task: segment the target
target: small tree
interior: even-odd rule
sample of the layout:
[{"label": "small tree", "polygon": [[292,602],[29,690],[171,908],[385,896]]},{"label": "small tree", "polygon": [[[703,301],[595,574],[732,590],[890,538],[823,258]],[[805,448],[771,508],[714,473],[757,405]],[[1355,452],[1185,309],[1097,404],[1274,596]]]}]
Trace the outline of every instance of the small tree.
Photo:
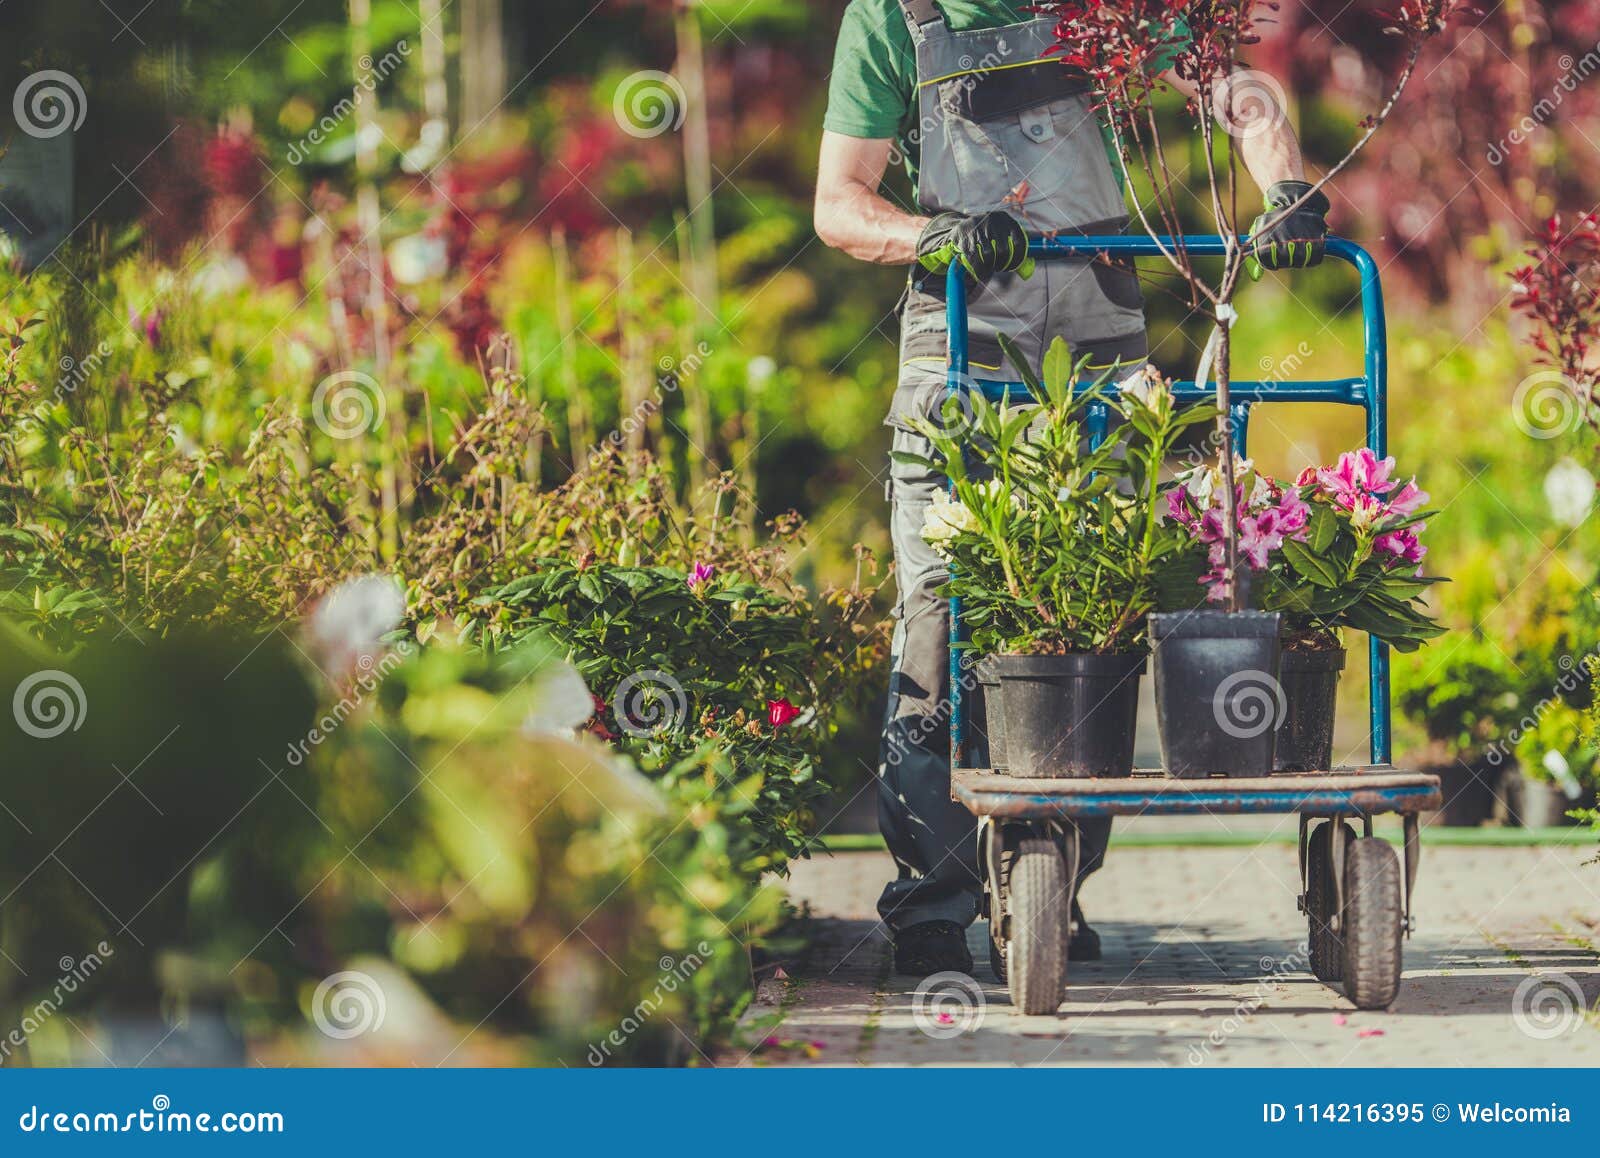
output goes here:
[{"label": "small tree", "polygon": [[1553,417],[1562,428],[1576,415],[1600,433],[1600,214],[1591,212],[1579,215],[1569,228],[1555,215],[1544,224],[1527,254],[1529,263],[1513,271],[1513,309],[1531,319],[1536,327],[1528,339],[1541,362],[1549,366],[1560,380],[1559,393],[1553,396],[1547,391],[1515,399],[1516,406],[1535,411],[1531,418]]},{"label": "small tree", "polygon": [[[1099,109],[1114,141],[1126,175],[1134,167],[1149,180],[1148,200],[1134,199],[1139,223],[1150,235],[1169,234],[1178,240],[1161,252],[1184,282],[1192,305],[1209,315],[1214,325],[1197,377],[1214,365],[1218,414],[1216,435],[1223,485],[1228,609],[1242,610],[1243,596],[1238,575],[1238,514],[1230,417],[1231,325],[1236,316],[1232,303],[1249,255],[1239,239],[1238,172],[1235,140],[1284,115],[1269,77],[1240,68],[1240,52],[1257,42],[1262,10],[1275,11],[1279,5],[1265,0],[1121,0],[1117,3],[1045,2],[1038,9],[1057,18],[1056,39],[1064,63],[1085,73],[1098,91]],[[1221,275],[1212,280],[1200,272],[1182,239],[1178,188],[1166,161],[1154,98],[1165,86],[1157,72],[1163,59],[1198,92],[1185,110],[1197,123],[1203,144],[1206,181],[1204,199],[1217,231],[1227,242]],[[1269,225],[1293,212],[1352,162],[1389,116],[1412,75],[1423,45],[1466,8],[1457,0],[1406,0],[1386,18],[1388,31],[1404,43],[1403,61],[1380,107],[1361,122],[1361,132],[1345,154],[1302,197],[1267,219]],[[1213,112],[1228,136],[1224,157],[1218,160]]]}]

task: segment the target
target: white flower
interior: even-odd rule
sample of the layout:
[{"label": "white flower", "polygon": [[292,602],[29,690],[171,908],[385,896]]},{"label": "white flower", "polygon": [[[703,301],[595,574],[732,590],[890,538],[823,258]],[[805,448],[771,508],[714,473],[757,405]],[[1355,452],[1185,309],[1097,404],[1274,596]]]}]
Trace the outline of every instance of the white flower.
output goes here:
[{"label": "white flower", "polygon": [[1596,480],[1584,467],[1568,456],[1551,467],[1544,480],[1543,489],[1554,520],[1563,526],[1575,528],[1585,521],[1593,509],[1596,501]]},{"label": "white flower", "polygon": [[396,240],[389,248],[388,257],[390,270],[396,282],[403,285],[416,285],[442,277],[448,270],[448,256],[444,238],[413,234]]},{"label": "white flower", "polygon": [[400,625],[406,610],[405,591],[395,576],[367,575],[347,580],[317,604],[309,619],[308,634],[327,672],[335,676],[346,673],[356,666],[368,668],[383,649],[382,638]]},{"label": "white flower", "polygon": [[569,663],[561,662],[540,673],[534,685],[538,700],[522,726],[526,734],[570,735],[586,723],[594,713],[593,697],[581,674]]},{"label": "white flower", "polygon": [[926,512],[921,533],[924,540],[934,546],[948,543],[961,534],[975,532],[980,528],[976,516],[961,502],[953,501],[941,492],[936,492]]},{"label": "white flower", "polygon": [[1155,368],[1147,363],[1144,367],[1121,383],[1119,389],[1121,398],[1159,415],[1171,411],[1172,395],[1169,383]]}]

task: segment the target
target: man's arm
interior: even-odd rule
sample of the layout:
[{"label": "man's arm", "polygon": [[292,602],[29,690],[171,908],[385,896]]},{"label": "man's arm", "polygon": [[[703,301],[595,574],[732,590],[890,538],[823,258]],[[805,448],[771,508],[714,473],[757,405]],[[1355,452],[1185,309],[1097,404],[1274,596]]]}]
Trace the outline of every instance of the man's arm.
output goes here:
[{"label": "man's arm", "polygon": [[[1302,152],[1286,111],[1277,106],[1271,93],[1259,86],[1251,86],[1248,92],[1233,91],[1234,83],[1241,79],[1241,74],[1219,80],[1213,93],[1212,114],[1225,126],[1240,116],[1242,109],[1248,109],[1251,131],[1235,134],[1235,147],[1248,172],[1263,192],[1281,181],[1302,181],[1306,180]],[[1161,78],[1192,101],[1199,98],[1193,83],[1168,70]],[[1230,113],[1230,97],[1234,103]],[[1273,108],[1264,107],[1270,101]]]},{"label": "man's arm", "polygon": [[916,260],[918,241],[930,219],[902,211],[879,192],[889,164],[893,145],[891,140],[859,139],[824,130],[814,213],[815,230],[824,243],[859,259],[880,264],[908,264]]}]

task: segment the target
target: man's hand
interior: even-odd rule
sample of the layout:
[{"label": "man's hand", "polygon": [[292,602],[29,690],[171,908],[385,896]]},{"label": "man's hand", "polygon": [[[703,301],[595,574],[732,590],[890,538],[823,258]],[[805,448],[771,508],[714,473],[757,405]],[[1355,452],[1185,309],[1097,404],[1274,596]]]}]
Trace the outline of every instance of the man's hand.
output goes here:
[{"label": "man's hand", "polygon": [[[1265,193],[1266,210],[1253,224],[1251,232],[1253,255],[1264,269],[1304,268],[1320,263],[1324,254],[1324,243],[1328,230],[1326,218],[1330,205],[1325,195],[1305,181],[1288,180],[1275,183]],[[1282,211],[1302,198],[1306,199],[1295,209],[1287,214]]]},{"label": "man's hand", "polygon": [[984,281],[995,274],[1019,270],[1025,278],[1031,276],[1034,263],[1028,252],[1028,239],[1018,222],[1002,210],[974,216],[948,212],[934,217],[923,230],[917,246],[917,260],[924,269],[935,275],[944,275],[957,261],[975,280]]}]

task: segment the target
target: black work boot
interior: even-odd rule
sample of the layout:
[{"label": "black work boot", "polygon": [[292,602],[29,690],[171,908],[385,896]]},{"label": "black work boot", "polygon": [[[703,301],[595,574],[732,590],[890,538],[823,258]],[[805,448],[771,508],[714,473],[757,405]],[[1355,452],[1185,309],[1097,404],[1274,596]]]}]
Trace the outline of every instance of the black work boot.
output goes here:
[{"label": "black work boot", "polygon": [[895,971],[900,974],[921,977],[943,972],[960,972],[970,975],[974,967],[973,959],[967,946],[965,928],[954,922],[942,919],[915,924],[894,933],[894,955]]},{"label": "black work boot", "polygon": [[1078,901],[1075,896],[1071,908],[1072,929],[1068,950],[1068,961],[1087,962],[1099,961],[1102,956],[1101,941],[1099,936],[1086,921]]}]

